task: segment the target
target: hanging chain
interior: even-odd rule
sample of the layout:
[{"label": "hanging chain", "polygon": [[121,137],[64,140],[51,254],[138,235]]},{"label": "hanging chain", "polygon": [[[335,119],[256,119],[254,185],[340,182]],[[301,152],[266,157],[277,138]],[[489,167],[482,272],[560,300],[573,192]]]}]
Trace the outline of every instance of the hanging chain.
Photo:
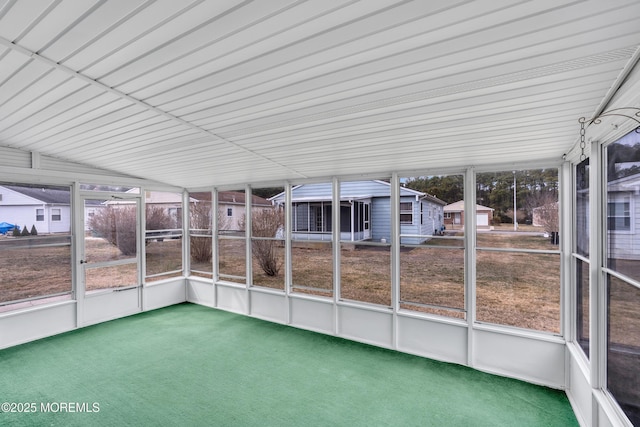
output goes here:
[{"label": "hanging chain", "polygon": [[586,156],[584,151],[586,147],[585,134],[585,123],[586,119],[583,117],[579,119],[579,121],[581,126],[580,131],[580,147],[581,149],[580,162],[586,160],[587,156]]}]

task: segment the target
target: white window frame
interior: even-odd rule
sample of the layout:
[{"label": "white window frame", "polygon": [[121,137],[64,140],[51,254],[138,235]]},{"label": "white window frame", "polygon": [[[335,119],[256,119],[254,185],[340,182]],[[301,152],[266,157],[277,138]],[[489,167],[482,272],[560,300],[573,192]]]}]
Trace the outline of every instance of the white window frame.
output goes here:
[{"label": "white window frame", "polygon": [[[628,193],[619,193],[617,194],[609,194],[607,197],[607,228],[608,232],[618,234],[635,234],[634,217],[635,207],[634,198],[632,194]],[[629,218],[629,229],[613,229],[609,228],[609,221],[611,217],[609,215],[609,208],[610,204],[622,204],[627,202],[628,200],[629,206],[629,211],[624,213],[629,215],[619,216],[614,217],[617,218]]]},{"label": "white window frame", "polygon": [[[414,216],[413,207],[413,202],[400,202],[399,207],[400,205],[400,224],[405,225],[413,225]],[[409,221],[401,219],[406,215],[411,215],[411,220]],[[410,209],[406,209],[406,205],[410,205]],[[403,205],[405,205],[404,209],[403,210]]]}]

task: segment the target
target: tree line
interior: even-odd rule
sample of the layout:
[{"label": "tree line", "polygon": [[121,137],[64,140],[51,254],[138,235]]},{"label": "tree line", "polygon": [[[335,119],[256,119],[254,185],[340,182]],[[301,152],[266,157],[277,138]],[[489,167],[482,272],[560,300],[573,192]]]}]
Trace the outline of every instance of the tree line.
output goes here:
[{"label": "tree line", "polygon": [[[517,220],[521,223],[531,223],[533,219],[533,210],[556,203],[558,199],[558,169],[531,169],[525,170],[480,173],[476,174],[476,203],[494,209],[494,222],[512,222],[514,207],[514,182],[515,188]],[[464,184],[462,175],[446,175],[442,176],[424,176],[407,178],[402,184],[406,187],[432,195],[450,204],[464,199]]]}]

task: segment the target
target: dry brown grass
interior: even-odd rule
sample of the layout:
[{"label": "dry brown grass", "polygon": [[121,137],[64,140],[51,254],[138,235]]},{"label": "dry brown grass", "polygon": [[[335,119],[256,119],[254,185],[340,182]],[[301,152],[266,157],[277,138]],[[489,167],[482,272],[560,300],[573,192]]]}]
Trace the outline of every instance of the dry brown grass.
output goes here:
[{"label": "dry brown grass", "polygon": [[[536,254],[477,250],[477,320],[558,333],[560,326],[559,256],[554,254]],[[401,308],[464,318],[464,251],[460,249],[421,247],[401,250]],[[70,246],[2,250],[3,262],[0,268],[1,302],[71,291],[70,266]],[[385,247],[355,246],[347,245],[341,251],[341,298],[388,306],[391,302],[390,250]],[[330,297],[333,291],[333,276],[331,243],[305,246],[293,245],[292,254],[294,291]],[[611,307],[615,317],[612,321],[612,341],[640,347],[640,319],[637,309],[640,299],[638,291],[627,286],[612,287]],[[149,243],[147,247],[147,273],[152,274],[180,268],[180,239]],[[245,240],[220,239],[220,273],[242,277],[234,281],[244,283]],[[91,274],[89,289],[103,289],[135,282],[135,264],[94,270]],[[515,239],[530,249],[558,249],[546,240],[535,236],[522,236],[496,233],[489,247],[506,247]],[[94,261],[121,258],[116,248],[99,239],[88,239],[88,248]],[[253,281],[255,285],[284,290],[284,274],[273,277],[265,275],[254,260]],[[279,262],[283,263],[284,250],[281,245],[277,251]],[[211,271],[210,264],[204,263],[199,269]],[[455,308],[460,311],[442,310],[438,306]],[[439,243],[446,245],[452,243],[442,239]]]},{"label": "dry brown grass", "polygon": [[0,302],[12,301],[72,291],[71,270],[71,258],[70,245],[62,247],[47,247],[24,249],[4,249],[0,252],[2,259],[0,266]]}]

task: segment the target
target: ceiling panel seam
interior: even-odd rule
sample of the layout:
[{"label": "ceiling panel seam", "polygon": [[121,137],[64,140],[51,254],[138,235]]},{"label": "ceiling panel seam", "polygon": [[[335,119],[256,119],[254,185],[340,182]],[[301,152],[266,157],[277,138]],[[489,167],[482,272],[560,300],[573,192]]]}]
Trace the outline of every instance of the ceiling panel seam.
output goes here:
[{"label": "ceiling panel seam", "polygon": [[29,57],[42,62],[69,75],[113,94],[132,103],[154,112],[195,130],[206,135],[216,141],[221,142],[234,147],[244,152],[274,164],[291,172],[303,178],[307,178],[304,174],[290,167],[261,154],[230,141],[216,134],[184,120],[160,109],[131,96],[121,92],[70,68],[29,50],[3,37],[0,37],[0,43],[6,47],[21,53]]}]

